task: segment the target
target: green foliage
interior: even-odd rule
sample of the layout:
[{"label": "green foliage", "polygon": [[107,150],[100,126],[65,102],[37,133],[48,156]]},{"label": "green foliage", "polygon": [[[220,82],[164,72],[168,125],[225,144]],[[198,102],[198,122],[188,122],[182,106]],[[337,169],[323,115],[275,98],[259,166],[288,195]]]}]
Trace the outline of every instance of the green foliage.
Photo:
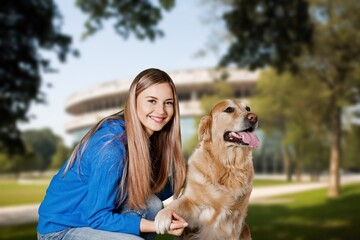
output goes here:
[{"label": "green foliage", "polygon": [[234,63],[238,66],[246,67],[248,66],[252,69],[269,66],[273,66],[279,69],[284,69],[289,66],[293,68],[297,65],[293,64],[294,58],[300,55],[304,46],[310,46],[313,32],[313,28],[308,11],[308,2],[304,0],[280,1],[254,0],[238,0],[229,2],[229,9],[223,15],[227,28],[234,38],[227,52],[223,57],[221,63],[223,65]]},{"label": "green foliage", "polygon": [[30,130],[24,131],[23,136],[24,141],[28,150],[33,152],[37,155],[41,162],[40,170],[44,170],[48,169],[51,163],[52,157],[55,153],[57,149],[56,148],[58,140],[59,142],[59,137],[53,133],[50,129],[46,128],[39,130]]},{"label": "green foliage", "polygon": [[5,152],[1,152],[0,155],[0,173],[6,173],[10,172],[19,174],[20,172],[27,171],[36,170],[40,168],[41,164],[40,160],[33,152],[29,151],[22,154],[15,154],[9,155],[9,154]]},{"label": "green foliage", "polygon": [[54,155],[52,157],[50,168],[53,169],[59,169],[69,157],[71,154],[71,149],[65,146],[61,138],[57,139],[56,147],[56,151]]},{"label": "green foliage", "polygon": [[[288,72],[279,74],[274,70],[269,68],[263,71],[257,84],[257,89],[255,94],[251,101],[252,108],[255,109],[261,120],[261,129],[264,130],[268,137],[275,133],[279,133],[281,137],[281,143],[282,147],[277,149],[279,155],[283,154],[284,148],[288,152],[292,165],[296,164],[309,170],[317,174],[325,168],[325,162],[328,157],[329,143],[329,138],[324,126],[329,121],[324,117],[325,112],[323,107],[327,100],[327,89],[320,83],[309,78],[303,79]],[[264,149],[265,153],[272,151]]]},{"label": "green foliage", "polygon": [[20,131],[17,125],[17,121],[29,121],[27,114],[31,102],[43,103],[45,100],[45,95],[39,90],[42,82],[41,71],[49,72],[53,71],[50,65],[50,61],[42,56],[41,51],[49,51],[55,53],[60,61],[65,61],[69,53],[77,54],[77,52],[70,48],[71,42],[71,37],[61,33],[61,16],[59,11],[53,0],[30,0],[24,1],[2,0],[0,6],[0,75],[0,151],[7,151],[11,153],[25,150],[20,137]]},{"label": "green foliage", "polygon": [[[183,148],[183,154],[186,161],[188,160],[188,159],[191,155],[196,147],[198,143],[198,136],[196,132],[184,145]],[[197,119],[197,124],[199,121],[199,119]]]},{"label": "green foliage", "polygon": [[[325,127],[319,126],[320,131],[325,131],[329,133],[329,137],[324,136],[325,140],[332,139],[329,154],[330,178],[329,195],[334,196],[339,195],[339,186],[341,159],[341,149],[340,145],[342,136],[341,119],[342,109],[359,101],[360,95],[360,79],[359,70],[360,48],[360,18],[358,13],[360,9],[359,1],[323,0],[272,1],[258,0],[240,0],[229,3],[229,10],[224,16],[228,28],[235,38],[232,44],[222,61],[223,64],[234,63],[239,66],[248,66],[252,68],[267,66],[272,66],[277,70],[281,72],[289,66],[291,71],[298,74],[303,83],[310,80],[318,83],[315,89],[311,83],[304,84],[291,93],[292,98],[299,100],[295,95],[300,88],[308,88],[308,93],[301,91],[304,96],[313,99],[313,95],[325,100],[316,112],[313,106],[319,104],[314,101],[310,104],[306,98],[298,102],[299,118],[293,119],[295,126],[302,127],[301,120],[313,121],[307,116],[311,114],[316,121],[321,120]],[[300,129],[296,133],[303,133],[307,136],[308,132]],[[316,132],[316,128],[308,128],[309,133]],[[283,115],[287,118],[287,113],[284,109]],[[275,120],[283,121],[285,118],[279,118]],[[308,150],[316,151],[316,148]],[[283,128],[279,131],[288,130]]]},{"label": "green foliage", "polygon": [[360,159],[359,155],[360,137],[360,126],[356,125],[352,125],[350,129],[348,129],[345,133],[343,144],[343,156],[344,160],[343,165],[344,168],[350,171],[360,171]]},{"label": "green foliage", "polygon": [[30,171],[39,170],[43,171],[51,168],[55,169],[60,167],[70,155],[70,149],[65,146],[63,142],[62,138],[53,133],[50,129],[46,128],[45,129],[35,130],[28,130],[24,131],[22,140],[25,145],[25,149],[24,153],[20,154],[13,154],[11,155],[6,152],[0,152],[0,172],[10,172],[19,173],[23,171]]},{"label": "green foliage", "polygon": [[335,0],[330,2],[322,0],[312,0],[311,5],[312,18],[315,26],[313,42],[315,48],[310,52],[304,53],[298,61],[301,66],[303,76],[312,78],[322,82],[329,90],[329,102],[327,107],[332,108],[337,107],[342,108],[351,104],[357,101],[360,93],[359,58],[360,60],[360,27],[358,23],[360,19],[357,13],[360,9],[360,5],[358,1],[343,1]]},{"label": "green foliage", "polygon": [[136,1],[118,0],[104,0],[100,1],[86,0],[77,0],[76,4],[83,12],[89,16],[85,24],[86,31],[83,37],[85,38],[94,34],[101,29],[102,29],[104,21],[113,20],[114,22],[114,29],[119,35],[126,39],[132,34],[139,39],[147,39],[154,40],[158,37],[163,36],[163,32],[156,27],[162,18],[162,10],[170,10],[175,4],[175,0],[159,0],[159,5],[154,4],[154,1],[140,0]]}]

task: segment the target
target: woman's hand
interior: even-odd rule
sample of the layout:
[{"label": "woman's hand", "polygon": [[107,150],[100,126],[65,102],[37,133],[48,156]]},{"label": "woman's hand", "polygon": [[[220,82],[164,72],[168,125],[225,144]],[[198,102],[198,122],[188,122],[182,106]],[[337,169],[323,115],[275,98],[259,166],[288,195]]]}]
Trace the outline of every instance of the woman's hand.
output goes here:
[{"label": "woman's hand", "polygon": [[[188,226],[188,223],[182,218],[174,212],[172,212],[171,215],[172,218],[169,229],[169,230],[165,232],[171,235],[178,236],[179,236],[183,233],[184,229]],[[155,228],[155,224],[154,221],[151,221],[144,218],[142,218],[140,222],[140,231],[143,232],[156,232]]]},{"label": "woman's hand", "polygon": [[182,218],[174,212],[172,212],[172,219],[173,217],[170,227],[170,229],[166,232],[171,235],[178,236],[182,235],[183,232],[186,226],[187,228],[188,224],[183,218]]}]

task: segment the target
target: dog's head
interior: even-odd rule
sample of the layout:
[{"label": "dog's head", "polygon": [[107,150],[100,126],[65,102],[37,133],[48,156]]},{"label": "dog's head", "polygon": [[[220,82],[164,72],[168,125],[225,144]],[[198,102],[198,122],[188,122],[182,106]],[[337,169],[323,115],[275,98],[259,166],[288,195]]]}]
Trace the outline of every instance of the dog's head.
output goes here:
[{"label": "dog's head", "polygon": [[224,142],[227,147],[231,145],[235,146],[255,148],[259,146],[259,141],[257,137],[253,132],[258,127],[258,118],[256,114],[252,113],[249,106],[239,100],[222,100],[214,106],[209,115],[202,118],[199,127],[198,133],[199,141],[210,141],[214,143],[219,143]]}]

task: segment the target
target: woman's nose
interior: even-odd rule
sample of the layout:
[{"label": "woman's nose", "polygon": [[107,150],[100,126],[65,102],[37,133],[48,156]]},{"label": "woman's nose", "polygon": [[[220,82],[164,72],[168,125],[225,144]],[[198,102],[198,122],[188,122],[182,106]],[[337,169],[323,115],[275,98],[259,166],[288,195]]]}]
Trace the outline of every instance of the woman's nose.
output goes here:
[{"label": "woman's nose", "polygon": [[165,113],[165,105],[163,104],[158,104],[156,107],[156,113],[162,114]]}]

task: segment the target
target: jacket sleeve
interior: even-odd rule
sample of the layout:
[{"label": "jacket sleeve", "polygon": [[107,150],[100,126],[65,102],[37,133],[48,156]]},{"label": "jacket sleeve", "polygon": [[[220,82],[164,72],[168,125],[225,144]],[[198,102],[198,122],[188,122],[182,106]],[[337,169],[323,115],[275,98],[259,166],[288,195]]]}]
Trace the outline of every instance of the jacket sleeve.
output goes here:
[{"label": "jacket sleeve", "polygon": [[88,151],[84,156],[87,166],[90,166],[88,182],[88,195],[86,199],[88,208],[87,210],[87,220],[90,227],[92,228],[106,231],[119,232],[138,235],[140,234],[140,223],[141,217],[137,215],[123,214],[115,213],[117,193],[118,193],[118,185],[122,175],[124,167],[125,151],[124,145],[119,141],[109,141],[109,139],[104,138],[94,144],[91,144],[87,147]]}]

